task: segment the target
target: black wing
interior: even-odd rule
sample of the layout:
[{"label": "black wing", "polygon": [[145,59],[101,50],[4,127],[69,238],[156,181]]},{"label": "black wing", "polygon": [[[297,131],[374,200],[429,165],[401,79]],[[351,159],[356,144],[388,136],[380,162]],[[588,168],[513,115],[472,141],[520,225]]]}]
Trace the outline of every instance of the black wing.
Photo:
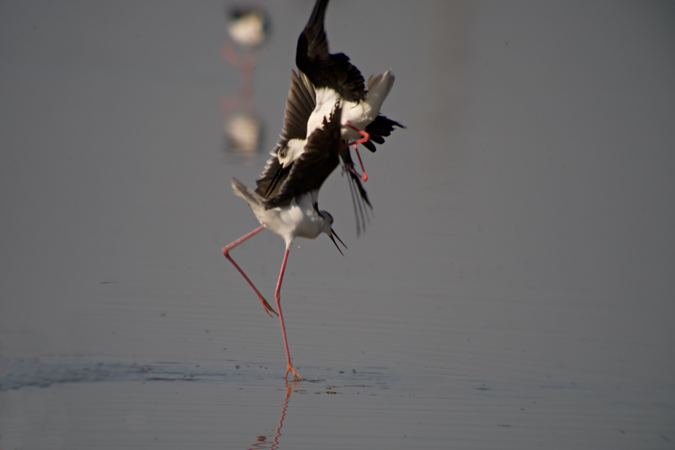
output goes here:
[{"label": "black wing", "polygon": [[283,125],[279,140],[271,153],[272,157],[268,160],[264,169],[256,183],[257,187],[256,192],[264,198],[274,197],[278,192],[278,188],[287,177],[290,167],[282,168],[278,158],[279,151],[285,151],[287,143],[292,139],[305,139],[307,132],[307,122],[315,106],[315,91],[310,81],[303,74],[298,75],[292,70],[288,99],[287,99]]},{"label": "black wing", "polygon": [[316,95],[314,87],[308,79],[303,75],[299,75],[292,69],[291,76],[291,84],[289,90],[289,96],[286,103],[286,107],[280,142],[286,142],[291,139],[305,139],[307,134],[307,123],[316,105],[315,98]]},{"label": "black wing", "polygon": [[286,206],[296,197],[319,189],[327,178],[339,164],[339,154],[341,143],[341,126],[340,122],[341,112],[341,107],[337,106],[327,121],[324,117],[323,127],[314,131],[309,137],[303,154],[292,164],[291,168],[279,190],[278,194],[265,202],[265,208],[269,209],[280,206]]},{"label": "black wing", "polygon": [[348,101],[359,101],[365,99],[365,81],[359,70],[349,62],[349,57],[342,53],[330,54],[324,27],[325,14],[329,0],[317,0],[309,20],[298,40],[296,55],[296,64],[299,70],[306,74],[316,88],[328,87],[333,89]]}]

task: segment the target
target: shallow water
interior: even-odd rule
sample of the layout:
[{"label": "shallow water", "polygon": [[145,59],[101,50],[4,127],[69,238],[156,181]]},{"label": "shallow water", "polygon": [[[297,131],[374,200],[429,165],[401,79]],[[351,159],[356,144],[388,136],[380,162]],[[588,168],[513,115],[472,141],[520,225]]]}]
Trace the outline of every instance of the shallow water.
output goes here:
[{"label": "shallow water", "polygon": [[[332,51],[345,51],[366,76],[392,67],[398,79],[382,113],[408,126],[395,132],[375,154],[362,154],[370,179],[365,185],[374,207],[367,231],[357,238],[347,184],[337,170],[321,191],[321,205],[336,218],[334,227],[349,248],[343,258],[326,238],[295,241],[281,293],[293,362],[308,381],[284,384],[285,358],[278,320],[267,317],[254,294],[219,249],[257,226],[248,206],[230,192],[232,175],[252,186],[280,130],[297,36],[307,19],[312,1],[266,2],[274,20],[272,39],[259,53],[255,74],[255,112],[263,132],[257,154],[234,153],[225,141],[221,103],[236,96],[240,75],[219,56],[226,35],[221,3],[5,3],[0,6],[1,184],[0,449],[201,448],[671,448],[675,439],[675,281],[673,120],[675,116],[674,8],[671,3],[409,2],[334,2],[328,10],[327,29]],[[282,239],[264,231],[231,253],[270,300],[283,254]]]}]

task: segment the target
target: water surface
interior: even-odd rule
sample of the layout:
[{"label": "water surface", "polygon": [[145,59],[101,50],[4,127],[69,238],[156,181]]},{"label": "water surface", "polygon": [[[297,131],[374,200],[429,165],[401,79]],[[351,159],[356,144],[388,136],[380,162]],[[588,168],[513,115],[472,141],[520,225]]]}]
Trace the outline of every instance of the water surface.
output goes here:
[{"label": "water surface", "polygon": [[[312,1],[264,2],[273,18],[272,39],[260,50],[255,69],[254,113],[263,131],[257,154],[233,153],[224,134],[223,100],[236,98],[240,74],[219,55],[227,37],[221,4],[11,2],[0,5],[1,186],[0,385],[0,447],[8,449],[173,448],[613,448],[672,448],[675,437],[675,280],[674,136],[675,102],[675,9],[671,3],[431,2],[333,2],[326,23],[332,51],[345,51],[366,76],[392,68],[398,78],[382,112],[408,127],[395,132],[375,154],[362,154],[371,180],[365,184],[374,207],[369,227],[358,239],[346,180],[336,171],[322,189],[320,202],[336,219],[334,227],[349,248],[343,258],[328,239],[295,241],[281,293],[294,363],[307,382],[284,383],[285,357],[278,321],[266,316],[252,291],[219,250],[258,225],[246,204],[230,193],[232,175],[252,186],[280,130],[298,33],[307,21]],[[284,247],[279,237],[264,231],[232,253],[265,295],[272,299]]]}]

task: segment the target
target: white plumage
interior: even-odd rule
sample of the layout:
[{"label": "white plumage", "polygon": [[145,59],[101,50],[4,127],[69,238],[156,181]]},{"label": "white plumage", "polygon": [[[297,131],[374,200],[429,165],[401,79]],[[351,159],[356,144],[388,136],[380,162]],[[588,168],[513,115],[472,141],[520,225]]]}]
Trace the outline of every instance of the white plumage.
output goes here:
[{"label": "white plumage", "polygon": [[318,191],[311,191],[306,194],[293,198],[288,206],[265,209],[264,198],[235,178],[232,178],[232,187],[235,194],[247,202],[260,223],[284,239],[287,250],[291,247],[293,240],[298,237],[313,239],[323,232],[332,238],[332,228],[333,218],[327,211],[317,211],[315,207],[318,199]]}]

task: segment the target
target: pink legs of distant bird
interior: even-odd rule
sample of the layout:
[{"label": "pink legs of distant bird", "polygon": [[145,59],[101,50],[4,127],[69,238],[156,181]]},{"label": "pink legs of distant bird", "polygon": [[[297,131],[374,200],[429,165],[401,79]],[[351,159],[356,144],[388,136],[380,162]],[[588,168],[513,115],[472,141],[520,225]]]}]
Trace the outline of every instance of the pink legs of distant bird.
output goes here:
[{"label": "pink legs of distant bird", "polygon": [[304,379],[292,366],[283,317],[280,301],[280,291],[290,249],[290,245],[287,245],[282,263],[279,277],[275,292],[275,297],[278,313],[273,309],[246,275],[243,271],[229,255],[229,251],[246,240],[263,230],[266,226],[262,225],[261,226],[229,244],[222,249],[223,255],[233,264],[246,280],[256,293],[261,301],[266,313],[271,316],[270,311],[278,315],[280,320],[284,342],[287,359],[287,368],[285,378],[289,374],[287,373],[292,372],[296,380],[300,380]]},{"label": "pink legs of distant bird", "polygon": [[358,174],[353,167],[346,168],[355,175],[365,182],[368,180],[368,176],[363,165],[357,146],[358,144],[367,142],[370,138],[370,134],[356,127],[355,127],[348,122],[346,122],[345,125],[358,132],[362,137],[362,138],[352,142],[346,144],[341,148],[346,148],[350,146],[353,146],[357,155],[360,164],[363,172],[363,176]]},{"label": "pink legs of distant bird", "polygon": [[227,117],[238,104],[242,104],[248,114],[253,112],[253,71],[257,55],[257,51],[253,50],[247,53],[241,54],[236,51],[234,45],[231,41],[227,41],[223,47],[222,54],[223,59],[231,64],[240,71],[241,84],[239,93],[237,97],[227,99],[223,102],[222,107],[224,113]]}]

